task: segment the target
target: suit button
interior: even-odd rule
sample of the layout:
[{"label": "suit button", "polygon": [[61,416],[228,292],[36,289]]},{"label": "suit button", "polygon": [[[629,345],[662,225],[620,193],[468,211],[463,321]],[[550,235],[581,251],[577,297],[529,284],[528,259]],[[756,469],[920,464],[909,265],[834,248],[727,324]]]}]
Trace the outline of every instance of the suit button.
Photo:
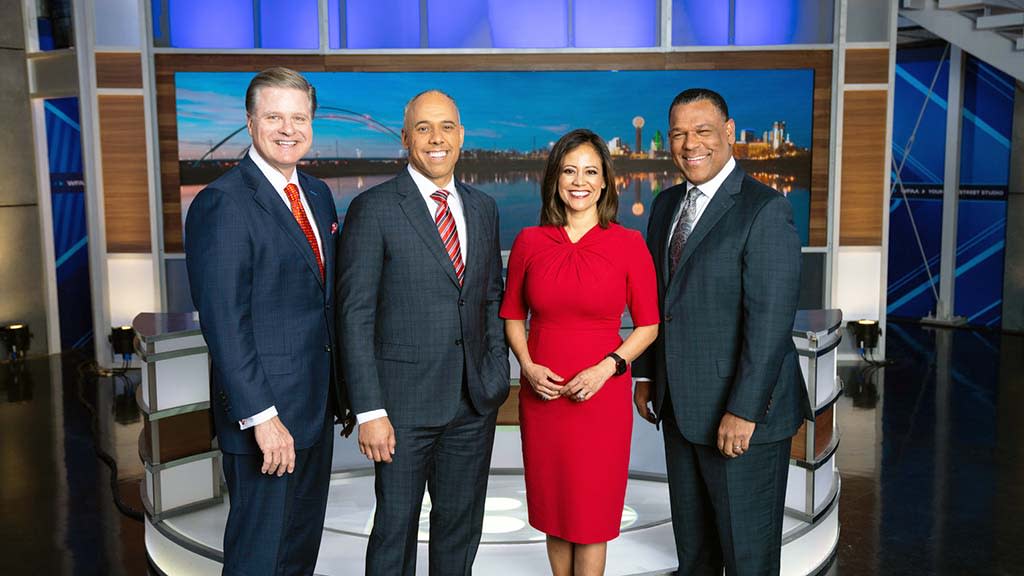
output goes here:
[{"label": "suit button", "polygon": [[665,317],[665,322],[671,322],[672,320],[672,316],[671,314],[667,314]]},{"label": "suit button", "polygon": [[457,346],[461,346],[463,343],[463,339],[460,338],[455,340],[455,345]]},{"label": "suit button", "polygon": [[324,351],[327,352],[331,352],[331,346],[329,345],[325,345],[324,347]]},{"label": "suit button", "polygon": [[329,310],[331,308],[330,304],[325,304],[325,309]]}]

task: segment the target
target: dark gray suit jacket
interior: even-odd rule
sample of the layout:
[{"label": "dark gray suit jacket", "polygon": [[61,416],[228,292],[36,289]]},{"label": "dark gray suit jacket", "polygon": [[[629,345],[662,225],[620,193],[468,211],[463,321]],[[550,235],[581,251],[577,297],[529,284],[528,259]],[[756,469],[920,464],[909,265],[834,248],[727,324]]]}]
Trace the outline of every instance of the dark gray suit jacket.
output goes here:
[{"label": "dark gray suit jacket", "polygon": [[503,403],[509,392],[509,363],[502,322],[498,315],[503,289],[497,205],[488,195],[456,181],[466,220],[466,263],[464,283],[461,289],[432,217],[410,174],[404,168],[396,177],[357,196],[349,208],[343,226],[339,250],[339,329],[343,355],[343,367],[353,412],[358,413],[384,408],[394,426],[411,427],[444,425],[452,419],[458,409],[464,375],[472,405],[481,415],[490,413]]},{"label": "dark gray suit jacket", "polygon": [[711,200],[686,242],[676,274],[668,281],[668,240],[675,213],[686,191],[685,182],[661,192],[653,203],[646,238],[657,269],[662,322],[657,340],[634,364],[633,376],[650,378],[656,382],[654,409],[660,415],[667,385],[675,418],[685,438],[696,444],[716,445],[718,424],[726,411],[757,423],[751,443],[775,442],[792,436],[811,411],[791,332],[799,295],[801,254],[799,238],[794,226],[790,204],[782,195],[750,177],[737,165]]}]

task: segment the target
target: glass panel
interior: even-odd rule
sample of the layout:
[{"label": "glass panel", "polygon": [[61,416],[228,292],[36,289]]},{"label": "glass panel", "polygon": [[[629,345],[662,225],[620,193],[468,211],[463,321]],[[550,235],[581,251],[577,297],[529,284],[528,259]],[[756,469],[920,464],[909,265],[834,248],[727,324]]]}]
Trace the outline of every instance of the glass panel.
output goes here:
[{"label": "glass panel", "polygon": [[818,252],[804,252],[802,256],[800,291],[798,309],[821,309],[824,302],[824,284],[825,254]]},{"label": "glass panel", "polygon": [[94,0],[95,42],[96,47],[126,47],[138,49],[140,45],[139,6],[137,2],[121,0]]},{"label": "glass panel", "polygon": [[568,8],[565,0],[523,0],[512,2],[505,0],[488,0],[490,18],[494,48],[560,48],[568,46]]},{"label": "glass panel", "polygon": [[166,258],[164,262],[165,266],[165,278],[167,294],[167,312],[191,312],[195,310],[190,291],[185,258]]},{"label": "glass panel", "polygon": [[658,44],[658,0],[574,0],[574,38],[576,47],[587,48],[635,47],[652,47]]},{"label": "glass panel", "polygon": [[672,45],[677,46],[716,46],[729,44],[729,0],[673,0],[672,7]]},{"label": "glass panel", "polygon": [[735,0],[735,45],[773,45],[830,43],[832,39],[832,29],[833,2],[817,0]]},{"label": "glass panel", "polygon": [[71,0],[39,0],[37,4],[37,23],[39,50],[43,51],[58,50],[74,46],[74,39]]},{"label": "glass panel", "polygon": [[341,36],[343,28],[341,0],[328,0],[327,7],[329,46],[330,49],[338,49],[343,47],[342,36]]},{"label": "glass panel", "polygon": [[429,47],[434,48],[489,48],[493,46],[488,4],[488,0],[428,0],[427,5]]},{"label": "glass panel", "polygon": [[253,4],[252,0],[220,0],[213,2],[206,0],[169,0],[170,43],[173,48],[228,48],[242,49],[254,47],[254,35]]},{"label": "glass panel", "polygon": [[166,27],[166,14],[164,8],[166,0],[151,0],[151,8],[152,28],[153,42],[155,46],[167,46]]},{"label": "glass panel", "polygon": [[359,49],[420,48],[420,29],[419,0],[346,0],[346,25],[347,47]]},{"label": "glass panel", "polygon": [[319,33],[318,0],[260,0],[260,47],[265,48],[292,49],[319,49]]},{"label": "glass panel", "polygon": [[93,330],[91,311],[91,288],[88,255],[88,236],[86,222],[85,198],[78,97],[44,100],[47,152],[53,225],[53,243],[55,262],[58,312],[62,350],[87,349],[92,342]]},{"label": "glass panel", "polygon": [[890,4],[889,0],[860,0],[848,3],[846,28],[848,42],[887,42],[889,38],[889,28]]}]

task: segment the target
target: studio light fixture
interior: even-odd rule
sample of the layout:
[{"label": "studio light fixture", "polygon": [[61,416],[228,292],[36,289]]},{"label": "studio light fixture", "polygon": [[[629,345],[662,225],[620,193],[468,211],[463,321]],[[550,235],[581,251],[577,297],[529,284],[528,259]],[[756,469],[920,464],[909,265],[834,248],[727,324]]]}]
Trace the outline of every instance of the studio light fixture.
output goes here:
[{"label": "studio light fixture", "polygon": [[0,339],[3,343],[12,358],[23,358],[29,349],[32,335],[27,324],[19,323],[13,323],[0,328]]},{"label": "studio light fixture", "polygon": [[872,350],[877,346],[881,332],[878,320],[862,319],[854,322],[849,322],[848,327],[855,341],[856,347],[861,350]]},{"label": "studio light fixture", "polygon": [[112,349],[115,354],[121,355],[124,359],[129,360],[134,352],[134,346],[135,330],[130,326],[120,326],[118,327],[113,327],[109,339],[112,345]]}]

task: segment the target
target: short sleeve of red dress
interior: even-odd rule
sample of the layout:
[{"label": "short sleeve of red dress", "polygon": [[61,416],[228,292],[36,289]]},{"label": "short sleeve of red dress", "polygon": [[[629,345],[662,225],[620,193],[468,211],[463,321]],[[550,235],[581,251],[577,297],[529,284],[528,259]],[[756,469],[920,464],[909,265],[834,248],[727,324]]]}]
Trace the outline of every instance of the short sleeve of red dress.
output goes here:
[{"label": "short sleeve of red dress", "polygon": [[659,324],[660,315],[658,310],[656,276],[652,257],[641,234],[636,231],[630,231],[630,240],[628,245],[627,272],[627,303],[634,326],[643,326]]},{"label": "short sleeve of red dress", "polygon": [[509,255],[506,284],[502,303],[499,312],[499,316],[504,319],[517,320],[526,320],[528,310],[524,288],[528,250],[528,244],[529,228],[525,228],[517,235]]}]

